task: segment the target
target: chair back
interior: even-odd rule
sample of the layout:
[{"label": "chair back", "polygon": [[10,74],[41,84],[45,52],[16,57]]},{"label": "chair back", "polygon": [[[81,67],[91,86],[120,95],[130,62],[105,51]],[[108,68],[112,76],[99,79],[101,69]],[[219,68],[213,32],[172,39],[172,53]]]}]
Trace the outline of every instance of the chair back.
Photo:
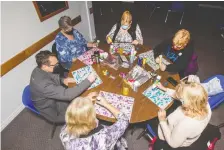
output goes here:
[{"label": "chair back", "polygon": [[195,75],[198,71],[199,67],[198,66],[197,59],[198,57],[194,52],[191,57],[187,67],[185,71],[184,72],[184,76],[187,76],[193,74]]},{"label": "chair back", "polygon": [[[209,101],[208,99],[211,108],[212,110],[217,107],[222,103],[224,102],[224,92],[218,94],[217,95],[209,96]],[[207,83],[208,82],[214,78],[217,77],[220,81],[220,83],[222,87],[223,90],[224,88],[224,75],[214,75],[216,76],[212,76],[207,79],[204,81],[203,82],[203,83]]]},{"label": "chair back", "polygon": [[182,12],[184,11],[184,6],[183,2],[179,2],[175,1],[177,2],[172,2],[171,7],[171,11],[175,11]]},{"label": "chair back", "polygon": [[29,109],[35,113],[38,114],[40,114],[36,109],[34,106],[31,98],[30,85],[27,85],[24,90],[22,96],[22,101],[25,107]]},{"label": "chair back", "polygon": [[53,52],[56,56],[58,60],[58,55],[56,47],[56,43],[55,42],[52,46],[52,54]]}]

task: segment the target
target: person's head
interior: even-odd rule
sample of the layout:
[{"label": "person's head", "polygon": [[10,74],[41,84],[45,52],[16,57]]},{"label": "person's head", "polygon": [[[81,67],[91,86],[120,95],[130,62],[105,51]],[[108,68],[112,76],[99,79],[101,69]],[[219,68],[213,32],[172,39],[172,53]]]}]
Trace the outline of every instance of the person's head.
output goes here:
[{"label": "person's head", "polygon": [[58,23],[60,28],[65,34],[72,35],[73,34],[73,30],[72,21],[70,17],[67,16],[63,16],[59,19]]},{"label": "person's head", "polygon": [[178,31],[173,38],[172,43],[173,41],[173,46],[174,50],[180,50],[186,47],[190,40],[190,35],[189,31],[186,30],[186,29],[182,29]]},{"label": "person's head", "polygon": [[89,98],[85,97],[79,97],[75,99],[74,99],[68,107],[66,111],[65,118],[66,123],[67,127],[66,128],[69,134],[76,136],[74,137],[79,137],[82,135],[86,135],[97,126],[96,118],[96,114],[94,106],[92,102]]},{"label": "person's head", "polygon": [[53,72],[55,67],[59,66],[58,65],[58,61],[56,57],[56,55],[51,52],[47,50],[43,51],[41,51],[35,56],[37,65],[38,65],[38,67],[47,72]]},{"label": "person's head", "polygon": [[181,82],[176,88],[176,97],[180,100],[182,101],[182,108],[186,115],[193,118],[196,117],[202,117],[207,115],[208,111],[207,109],[208,97],[207,93],[203,87],[200,83],[193,82],[189,82],[187,83]]},{"label": "person's head", "polygon": [[121,19],[121,25],[122,29],[126,30],[130,28],[132,23],[132,16],[130,12],[129,11],[125,11],[122,16]]}]

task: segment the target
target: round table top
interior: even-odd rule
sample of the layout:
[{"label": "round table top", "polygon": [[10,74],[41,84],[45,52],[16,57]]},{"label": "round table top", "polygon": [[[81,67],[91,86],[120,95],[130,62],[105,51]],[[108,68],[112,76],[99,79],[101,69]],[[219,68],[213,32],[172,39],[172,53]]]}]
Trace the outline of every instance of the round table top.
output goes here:
[{"label": "round table top", "polygon": [[[150,100],[142,94],[148,87],[152,85],[152,84],[151,80],[148,80],[148,81],[139,87],[137,92],[135,92],[131,89],[130,88],[129,95],[126,96],[132,97],[135,99],[134,101],[131,118],[130,119],[130,123],[137,123],[146,121],[156,117],[159,110],[159,107],[156,105]],[[122,95],[121,85],[122,81],[122,78],[118,76],[121,72],[126,73],[127,73],[132,69],[126,68],[121,68],[121,67],[117,70],[115,70],[107,66],[99,64],[93,64],[92,66],[95,70],[96,72],[103,82],[103,83],[94,88],[85,91],[81,96],[86,96],[88,93],[93,92],[105,91],[117,94]],[[157,69],[156,73],[162,77],[160,81],[161,81],[161,83],[165,82],[168,77],[173,77],[175,80],[180,81],[179,74],[170,74],[167,72],[163,72]],[[85,66],[87,66],[85,64],[78,60],[73,63],[69,73],[69,77],[73,77],[72,72],[76,70]],[[111,122],[115,122],[116,120],[117,119],[111,118],[96,114],[98,115],[96,116],[100,119]],[[145,46],[140,46],[140,48],[137,52],[136,56],[139,54],[150,50],[149,47]],[[109,51],[109,45],[105,44],[100,44],[99,48],[107,52]],[[110,75],[114,75],[115,79],[112,79],[107,76],[103,75],[103,70],[108,70],[110,74]],[[149,71],[153,71],[152,70],[148,65],[145,65],[145,70]],[[170,88],[174,89],[174,85],[173,87],[169,82],[167,86],[169,88]],[[133,67],[137,63],[137,59],[135,59]],[[76,84],[68,84],[70,88]],[[173,104],[171,103],[166,109],[170,107]]]}]

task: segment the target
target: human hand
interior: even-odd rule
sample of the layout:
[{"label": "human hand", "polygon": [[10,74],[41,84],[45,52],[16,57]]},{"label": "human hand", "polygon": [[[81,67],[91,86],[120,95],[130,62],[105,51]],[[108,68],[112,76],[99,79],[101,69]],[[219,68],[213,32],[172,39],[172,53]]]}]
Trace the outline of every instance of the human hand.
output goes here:
[{"label": "human hand", "polygon": [[200,80],[198,76],[194,75],[189,75],[188,78],[188,82],[191,82],[200,83]]},{"label": "human hand", "polygon": [[156,84],[157,88],[162,89],[160,90],[166,91],[167,90],[160,82]]},{"label": "human hand", "polygon": [[158,63],[159,65],[160,59],[158,56],[155,61],[156,61],[157,65]]},{"label": "human hand", "polygon": [[97,97],[99,93],[97,92],[92,92],[88,94],[87,97],[87,98],[91,99],[91,101],[95,103],[96,101],[96,97]]},{"label": "human hand", "polygon": [[104,107],[107,107],[109,104],[107,100],[103,97],[102,96],[98,96],[97,99],[96,103]]},{"label": "human hand", "polygon": [[161,71],[165,71],[166,69],[166,65],[162,63],[160,64],[159,65]]},{"label": "human hand", "polygon": [[131,44],[137,45],[140,43],[136,40],[135,40],[131,42],[133,43]]},{"label": "human hand", "polygon": [[97,43],[92,43],[92,47],[95,47],[93,48],[97,47]]},{"label": "human hand", "polygon": [[74,58],[73,57],[72,62],[74,62],[78,59],[76,58]]},{"label": "human hand", "polygon": [[112,42],[111,38],[108,36],[106,38],[108,44],[111,44]]},{"label": "human hand", "polygon": [[70,77],[66,78],[65,77],[64,81],[63,81],[66,86],[68,86],[68,83],[75,83],[75,79],[73,78],[68,78]]},{"label": "human hand", "polygon": [[166,111],[162,109],[161,108],[158,112],[158,117],[159,121],[165,121],[166,119]]},{"label": "human hand", "polygon": [[95,73],[91,72],[93,73],[90,73],[90,74],[87,78],[91,83],[95,81],[96,80],[96,76]]}]

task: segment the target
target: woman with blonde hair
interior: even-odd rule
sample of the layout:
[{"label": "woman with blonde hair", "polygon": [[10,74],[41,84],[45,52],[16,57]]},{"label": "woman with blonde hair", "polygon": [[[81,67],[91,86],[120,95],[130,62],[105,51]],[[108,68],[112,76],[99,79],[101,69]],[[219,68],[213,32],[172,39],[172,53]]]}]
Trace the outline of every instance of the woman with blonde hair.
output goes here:
[{"label": "woman with blonde hair", "polygon": [[128,45],[132,44],[136,45],[141,44],[142,46],[143,42],[143,39],[141,31],[139,25],[134,21],[133,20],[132,16],[130,12],[131,11],[125,11],[122,16],[120,21],[119,21],[112,27],[111,31],[107,34],[106,39],[108,44],[114,43],[116,47],[116,42],[118,46],[126,48],[127,46],[125,45],[130,44]]},{"label": "woman with blonde hair", "polygon": [[60,134],[60,138],[65,149],[68,150],[111,150],[115,148],[115,146],[118,150],[122,150],[127,148],[127,143],[125,139],[121,137],[124,133],[129,124],[129,120],[127,116],[123,113],[118,110],[110,104],[102,97],[97,97],[96,103],[106,108],[117,118],[117,122],[110,126],[102,126],[99,122],[96,117],[96,112],[94,107],[95,99],[88,97],[79,97],[74,99],[67,109],[65,117],[66,125],[62,129]]},{"label": "woman with blonde hair", "polygon": [[[157,123],[157,128],[159,138],[155,145],[157,149],[165,149],[163,150],[170,149],[180,147],[188,147],[198,139],[203,131],[206,127],[211,117],[211,109],[208,102],[208,97],[207,93],[203,87],[200,83],[192,82],[186,82],[188,83],[181,82],[176,88],[175,90],[163,87],[160,83],[156,86],[164,91],[169,95],[176,99],[181,101],[182,105],[180,106],[173,112],[166,117],[166,111],[161,109],[158,113],[159,126]],[[155,126],[155,121],[154,124]]]},{"label": "woman with blonde hair", "polygon": [[[180,29],[182,30],[177,31],[173,38],[168,38],[170,39],[165,40],[154,48],[154,57],[156,58],[156,62],[159,64],[161,72],[162,71],[166,71],[174,73],[180,73],[178,74],[182,77],[180,78],[184,77],[184,72],[186,69],[190,61],[194,51],[194,47],[192,39],[189,31],[185,29]],[[162,54],[165,55],[167,59],[169,59],[172,63],[173,64],[166,65],[162,63],[159,63],[159,58],[158,56]]]}]

